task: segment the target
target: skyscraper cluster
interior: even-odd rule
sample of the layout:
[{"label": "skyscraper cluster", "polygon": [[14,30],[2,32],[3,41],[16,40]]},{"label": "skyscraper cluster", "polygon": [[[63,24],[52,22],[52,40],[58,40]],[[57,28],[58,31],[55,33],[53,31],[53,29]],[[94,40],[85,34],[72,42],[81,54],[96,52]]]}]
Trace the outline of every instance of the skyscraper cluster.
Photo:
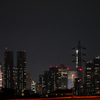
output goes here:
[{"label": "skyscraper cluster", "polygon": [[5,49],[6,49],[4,53],[4,87],[6,88],[15,89],[21,91],[25,89],[26,89],[26,51],[18,51],[17,54],[17,66],[14,66],[14,58],[13,51],[8,51],[6,47]]},{"label": "skyscraper cluster", "polygon": [[84,86],[86,95],[94,95],[100,93],[100,56],[98,56],[94,58],[93,61],[88,61],[86,62],[85,71],[84,80],[85,78],[84,82]]}]

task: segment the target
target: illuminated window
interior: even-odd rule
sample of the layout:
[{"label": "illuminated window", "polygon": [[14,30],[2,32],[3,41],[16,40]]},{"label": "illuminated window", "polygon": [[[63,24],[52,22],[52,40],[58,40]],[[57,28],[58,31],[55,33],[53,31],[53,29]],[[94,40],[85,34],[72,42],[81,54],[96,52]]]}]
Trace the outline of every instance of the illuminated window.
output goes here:
[{"label": "illuminated window", "polygon": [[91,74],[91,71],[88,71],[87,74]]},{"label": "illuminated window", "polygon": [[87,67],[87,70],[91,70],[91,68]]},{"label": "illuminated window", "polygon": [[26,73],[23,74],[26,75]]},{"label": "illuminated window", "polygon": [[99,67],[95,67],[95,69],[99,70]]},{"label": "illuminated window", "polygon": [[95,66],[99,66],[99,64],[95,64]]},{"label": "illuminated window", "polygon": [[95,73],[95,75],[98,75],[98,73]]}]

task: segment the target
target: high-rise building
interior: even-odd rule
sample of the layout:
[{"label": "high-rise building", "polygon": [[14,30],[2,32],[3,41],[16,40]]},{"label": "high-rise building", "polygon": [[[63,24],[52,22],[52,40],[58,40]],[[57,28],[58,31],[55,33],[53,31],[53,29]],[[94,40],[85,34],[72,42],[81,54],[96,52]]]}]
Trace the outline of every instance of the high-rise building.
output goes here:
[{"label": "high-rise building", "polygon": [[3,84],[3,80],[2,71],[1,62],[0,65],[0,88],[2,88]]},{"label": "high-rise building", "polygon": [[[4,52],[4,86],[5,88],[11,88],[11,89],[14,89],[14,76],[13,76],[13,52],[12,51],[7,51],[7,50]],[[6,48],[7,49],[7,48]]]},{"label": "high-rise building", "polygon": [[93,77],[94,75],[93,82],[94,90],[95,92],[99,92],[100,90],[100,57],[98,56],[94,58],[93,65],[94,65],[93,68]]},{"label": "high-rise building", "polygon": [[36,82],[34,81],[32,81],[31,86],[31,91],[34,93],[36,93]]},{"label": "high-rise building", "polygon": [[84,84],[85,94],[87,95],[91,95],[93,90],[93,66],[92,61],[87,61],[86,64],[85,69],[85,73]]},{"label": "high-rise building", "polygon": [[31,77],[30,73],[26,73],[26,90],[31,90],[32,77]]},{"label": "high-rise building", "polygon": [[59,67],[58,68],[58,78],[57,85],[58,87],[56,88],[61,89],[67,89],[68,87],[68,77],[67,66],[66,68],[63,64]]},{"label": "high-rise building", "polygon": [[75,78],[74,84],[73,93],[74,95],[79,96],[80,94],[80,78]]},{"label": "high-rise building", "polygon": [[[68,88],[70,89],[74,87],[74,84],[75,78],[77,78],[77,71],[68,70]],[[73,76],[72,77],[72,75],[73,75]],[[73,87],[72,85],[73,84]],[[73,82],[73,83],[72,83],[72,82]]]},{"label": "high-rise building", "polygon": [[57,67],[53,67],[51,65],[49,70],[50,72],[50,92],[51,92],[57,89],[58,87],[57,81],[58,79],[58,68]]},{"label": "high-rise building", "polygon": [[17,61],[18,75],[18,82],[17,85],[18,83],[17,87],[18,85],[18,90],[22,90],[26,89],[26,51],[18,51],[17,54]]},{"label": "high-rise building", "polygon": [[50,71],[45,71],[44,73],[44,77],[45,83],[44,83],[46,87],[46,93],[50,93]]},{"label": "high-rise building", "polygon": [[68,79],[67,66],[64,66],[63,62],[61,65],[62,66],[58,66],[52,67],[51,65],[49,71],[45,71],[44,74],[45,75],[40,75],[39,78],[39,82],[41,92],[42,90],[42,95],[44,92],[44,94],[52,92],[56,90],[57,89],[67,89],[68,87]]},{"label": "high-rise building", "polygon": [[44,75],[39,75],[39,93],[40,95],[45,93],[46,89],[45,80],[44,79]]},{"label": "high-rise building", "polygon": [[17,66],[15,66],[13,67],[13,71],[14,83],[14,89],[17,89],[17,87],[18,81],[17,83],[18,77],[18,70]]}]

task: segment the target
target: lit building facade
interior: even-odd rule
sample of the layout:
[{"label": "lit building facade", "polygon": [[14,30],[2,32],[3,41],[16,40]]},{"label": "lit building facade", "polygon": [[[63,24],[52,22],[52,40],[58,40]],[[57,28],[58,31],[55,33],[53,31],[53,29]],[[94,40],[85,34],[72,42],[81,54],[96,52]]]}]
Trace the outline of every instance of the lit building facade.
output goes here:
[{"label": "lit building facade", "polygon": [[18,84],[17,82],[18,86],[17,84],[18,88],[16,89],[21,90],[25,90],[26,88],[26,51],[18,51],[17,54],[17,61],[18,75]]},{"label": "lit building facade", "polygon": [[[68,88],[71,89],[72,87],[72,80],[73,82],[73,86],[74,88],[74,84],[75,78],[79,77],[77,75],[77,71],[72,71],[68,70]],[[73,75],[73,81],[72,78],[72,73]]]},{"label": "lit building facade", "polygon": [[31,90],[32,77],[31,77],[30,73],[26,73],[26,90]]},{"label": "lit building facade", "polygon": [[3,86],[3,80],[2,71],[1,62],[0,65],[0,88],[4,87]]},{"label": "lit building facade", "polygon": [[50,71],[46,71],[44,72],[44,76],[45,84],[44,82],[46,89],[46,93],[50,93]]},{"label": "lit building facade", "polygon": [[44,74],[45,75],[40,75],[39,78],[40,87],[42,87],[42,94],[45,93],[45,94],[48,93],[55,91],[57,89],[67,89],[68,87],[68,78],[67,67],[65,67],[62,63],[61,66],[57,66],[53,67],[51,65],[49,71],[45,71]]},{"label": "lit building facade", "polygon": [[74,84],[73,93],[74,95],[79,96],[81,92],[80,89],[81,91],[80,86],[80,78],[75,78]]},{"label": "lit building facade", "polygon": [[100,56],[99,56],[95,57],[95,59],[93,61],[93,66],[94,64],[93,69],[93,77],[94,75],[93,81],[94,91],[96,92],[100,91]]},{"label": "lit building facade", "polygon": [[44,79],[44,75],[39,75],[39,94],[41,95],[45,93],[46,89],[45,80]]},{"label": "lit building facade", "polygon": [[31,91],[34,93],[36,93],[36,82],[34,81],[32,81],[31,86]]},{"label": "lit building facade", "polygon": [[91,95],[93,90],[93,66],[92,61],[88,61],[86,62],[85,71],[85,75],[84,82],[85,94],[87,95]]},{"label": "lit building facade", "polygon": [[13,69],[13,73],[14,85],[14,89],[17,89],[17,85],[18,81],[17,83],[18,77],[18,70],[17,66],[14,66]]},{"label": "lit building facade", "polygon": [[4,86],[5,88],[9,88],[14,89],[14,82],[13,69],[13,52],[11,51],[7,51],[7,49],[4,53]]},{"label": "lit building facade", "polygon": [[58,68],[58,79],[57,86],[58,84],[58,89],[67,89],[68,87],[68,76],[67,67],[61,66],[59,67]]}]

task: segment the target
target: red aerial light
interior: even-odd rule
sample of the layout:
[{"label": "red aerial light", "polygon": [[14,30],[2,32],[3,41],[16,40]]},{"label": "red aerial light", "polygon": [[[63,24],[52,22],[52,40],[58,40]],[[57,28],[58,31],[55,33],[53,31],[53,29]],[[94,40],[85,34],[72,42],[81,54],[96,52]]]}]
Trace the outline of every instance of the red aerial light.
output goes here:
[{"label": "red aerial light", "polygon": [[57,87],[54,88],[57,89]]},{"label": "red aerial light", "polygon": [[69,68],[66,69],[69,70]]},{"label": "red aerial light", "polygon": [[58,66],[55,67],[58,68]]},{"label": "red aerial light", "polygon": [[82,68],[79,68],[79,71],[82,71]]},{"label": "red aerial light", "polygon": [[5,65],[5,62],[4,63]]},{"label": "red aerial light", "polygon": [[82,79],[79,80],[82,81]]},{"label": "red aerial light", "polygon": [[26,52],[25,49],[24,52]]},{"label": "red aerial light", "polygon": [[52,68],[52,66],[49,67]]},{"label": "red aerial light", "polygon": [[61,68],[62,70],[62,67]]},{"label": "red aerial light", "polygon": [[7,47],[4,48],[7,50]]}]

